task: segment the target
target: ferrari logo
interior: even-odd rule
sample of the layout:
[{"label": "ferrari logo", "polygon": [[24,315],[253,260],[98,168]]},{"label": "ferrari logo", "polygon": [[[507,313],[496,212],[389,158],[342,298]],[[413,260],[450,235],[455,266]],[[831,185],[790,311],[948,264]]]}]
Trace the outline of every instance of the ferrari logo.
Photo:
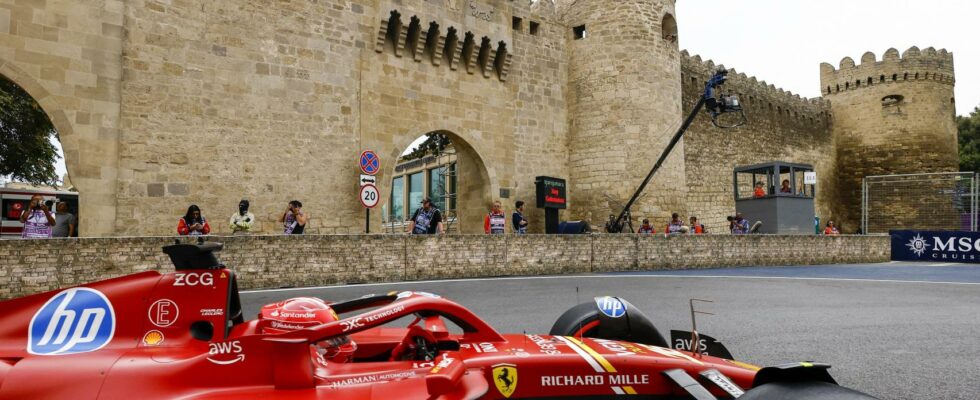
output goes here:
[{"label": "ferrari logo", "polygon": [[505,398],[508,398],[515,392],[518,381],[518,372],[515,364],[498,364],[493,366],[492,374],[495,385],[498,390]]}]

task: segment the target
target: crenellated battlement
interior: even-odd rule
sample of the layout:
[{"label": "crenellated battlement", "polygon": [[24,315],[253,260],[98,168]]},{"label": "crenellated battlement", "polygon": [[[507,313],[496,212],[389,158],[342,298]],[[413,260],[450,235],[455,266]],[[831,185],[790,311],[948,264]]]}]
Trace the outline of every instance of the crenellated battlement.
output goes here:
[{"label": "crenellated battlement", "polygon": [[[777,118],[794,122],[823,123],[830,119],[830,103],[822,98],[807,98],[775,86],[765,81],[738,71],[732,68],[729,73],[727,82],[721,90],[725,92],[730,92],[738,94],[744,105],[754,113],[766,112],[775,114]],[[682,78],[685,85],[695,84],[695,88],[702,88],[713,73],[724,65],[717,65],[711,60],[704,60],[698,55],[691,55],[684,49],[681,53]]]},{"label": "crenellated battlement", "polygon": [[932,47],[922,50],[914,46],[900,54],[894,47],[887,50],[880,61],[874,53],[868,52],[863,54],[858,65],[851,57],[844,57],[837,68],[828,63],[820,63],[821,90],[824,95],[832,95],[840,92],[859,89],[876,85],[907,81],[932,81],[951,85],[955,84],[953,54],[944,49],[936,50]]}]

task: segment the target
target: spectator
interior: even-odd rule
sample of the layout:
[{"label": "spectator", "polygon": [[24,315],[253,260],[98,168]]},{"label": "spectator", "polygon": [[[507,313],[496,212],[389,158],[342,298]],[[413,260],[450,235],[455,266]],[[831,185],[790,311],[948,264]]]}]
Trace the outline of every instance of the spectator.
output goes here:
[{"label": "spectator", "polygon": [[52,237],[74,237],[77,225],[77,218],[69,212],[68,205],[66,202],[59,202],[56,207],[57,211],[56,218],[56,223],[52,231]]},{"label": "spectator", "polygon": [[287,209],[279,220],[283,224],[284,230],[284,234],[289,235],[291,234],[296,235],[303,234],[309,218],[302,212],[302,203],[297,200],[293,200],[288,203]]},{"label": "spectator", "polygon": [[733,221],[732,234],[748,234],[750,231],[749,222],[744,217],[742,213],[737,213]]},{"label": "spectator", "polygon": [[615,215],[611,214],[610,215],[605,227],[607,233],[622,233],[624,228],[624,223],[617,223]]},{"label": "spectator", "polygon": [[515,203],[515,210],[512,216],[512,221],[514,232],[518,234],[526,234],[527,229],[528,221],[523,215],[524,208],[525,202],[520,200]]},{"label": "spectator", "polygon": [[637,232],[639,234],[651,234],[655,233],[655,230],[650,223],[649,219],[643,218],[642,223]]},{"label": "spectator", "polygon": [[754,198],[758,198],[766,196],[766,192],[765,192],[763,183],[761,181],[757,181],[755,185],[754,194]]},{"label": "spectator", "polygon": [[250,202],[246,199],[242,199],[238,206],[238,212],[232,215],[230,219],[230,228],[233,234],[247,234],[250,230],[255,220],[255,218],[253,214],[249,212]]},{"label": "spectator", "polygon": [[790,182],[787,178],[787,180],[783,180],[781,184],[780,193],[783,193],[792,194],[792,189],[790,186]]},{"label": "spectator", "polygon": [[703,224],[700,224],[696,216],[690,216],[690,230],[695,234],[702,234],[706,233],[706,229]]},{"label": "spectator", "polygon": [[42,195],[36,194],[32,198],[27,208],[22,211],[19,221],[24,225],[22,234],[22,238],[50,238],[52,233],[52,228],[56,223],[55,218],[49,207],[44,204]]},{"label": "spectator", "polygon": [[828,221],[826,225],[826,227],[824,231],[824,235],[838,236],[840,233],[833,221]]},{"label": "spectator", "polygon": [[179,219],[177,229],[179,235],[188,235],[193,236],[208,235],[210,232],[210,227],[197,205],[191,205],[187,210],[186,215]]},{"label": "spectator", "polygon": [[408,227],[409,234],[445,234],[440,210],[431,204],[430,198],[424,198],[421,203],[422,207],[418,208],[413,215]]},{"label": "spectator", "polygon": [[676,234],[683,233],[684,227],[682,222],[679,217],[679,213],[672,213],[671,221],[668,224],[665,229],[665,234]]},{"label": "spectator", "polygon": [[506,218],[502,210],[502,204],[498,201],[494,201],[492,205],[491,210],[484,218],[484,226],[486,234],[505,234]]}]

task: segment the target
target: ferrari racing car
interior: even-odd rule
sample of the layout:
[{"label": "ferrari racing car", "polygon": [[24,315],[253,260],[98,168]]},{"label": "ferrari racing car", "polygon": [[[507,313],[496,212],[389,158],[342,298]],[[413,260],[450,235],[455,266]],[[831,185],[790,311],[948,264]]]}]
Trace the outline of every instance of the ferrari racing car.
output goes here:
[{"label": "ferrari racing car", "polygon": [[175,265],[174,273],[150,271],[0,302],[0,399],[243,399],[485,399],[550,398],[601,399],[624,395],[661,399],[869,399],[873,397],[837,385],[825,364],[805,362],[762,368],[734,360],[719,342],[692,332],[675,331],[670,343],[641,311],[622,298],[606,296],[573,307],[558,318],[549,334],[501,334],[462,305],[431,293],[403,291],[334,302],[309,297],[289,299],[262,307],[256,319],[244,320],[235,273],[216,258],[220,243],[175,244],[163,248]]}]

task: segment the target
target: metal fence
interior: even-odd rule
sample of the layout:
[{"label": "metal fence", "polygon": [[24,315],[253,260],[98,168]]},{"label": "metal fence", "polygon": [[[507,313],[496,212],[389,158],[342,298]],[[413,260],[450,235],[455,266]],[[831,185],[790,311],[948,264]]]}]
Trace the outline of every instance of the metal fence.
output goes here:
[{"label": "metal fence", "polygon": [[970,171],[962,173],[937,173],[871,176],[864,178],[862,192],[862,231],[866,233],[886,233],[894,229],[947,230],[977,231],[978,188],[978,176]]}]

